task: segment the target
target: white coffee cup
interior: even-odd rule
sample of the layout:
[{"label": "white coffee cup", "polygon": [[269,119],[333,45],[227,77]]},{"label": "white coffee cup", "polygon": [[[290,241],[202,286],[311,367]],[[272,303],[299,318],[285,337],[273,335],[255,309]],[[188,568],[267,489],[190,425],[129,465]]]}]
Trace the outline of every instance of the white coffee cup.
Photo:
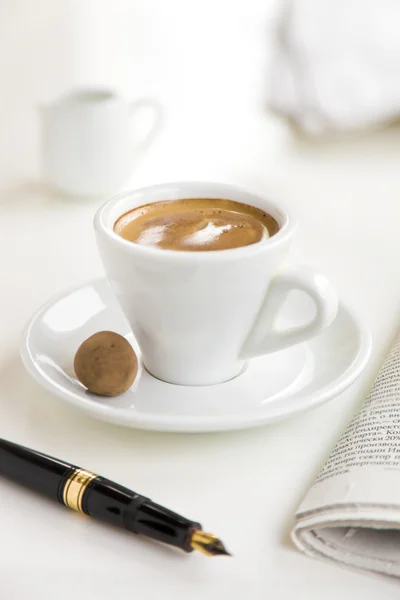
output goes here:
[{"label": "white coffee cup", "polygon": [[[161,127],[162,109],[159,103],[153,99],[139,99],[128,103],[110,89],[86,89],[72,92],[53,104],[42,109],[42,143],[44,176],[50,186],[66,194],[88,196],[106,196],[116,193],[130,175],[134,164],[135,154],[153,141]],[[140,111],[152,111],[152,124],[141,142],[134,145],[132,119]]]},{"label": "white coffee cup", "polygon": [[[262,197],[231,185],[212,183],[187,183],[183,182],[148,187],[119,195],[109,200],[96,214],[94,224],[98,246],[108,279],[141,349],[144,365],[152,375],[167,382],[185,385],[206,385],[224,382],[238,375],[248,359],[302,342],[317,334],[331,323],[337,314],[338,302],[337,294],[326,278],[306,267],[284,265],[295,230],[295,223],[284,208]],[[276,219],[280,227],[279,231],[271,238],[249,246],[217,251],[185,252],[148,247],[127,241],[112,231],[118,217],[135,207],[152,202],[183,198],[226,198],[264,209]],[[276,323],[284,300],[289,292],[295,289],[305,291],[315,304],[315,316],[309,323],[289,329],[278,329]]]}]

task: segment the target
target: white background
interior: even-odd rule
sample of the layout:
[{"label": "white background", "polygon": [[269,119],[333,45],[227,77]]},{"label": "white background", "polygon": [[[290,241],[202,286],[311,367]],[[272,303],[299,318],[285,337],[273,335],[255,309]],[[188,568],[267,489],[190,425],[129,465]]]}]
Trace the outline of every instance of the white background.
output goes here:
[{"label": "white background", "polygon": [[[0,7],[0,258],[1,263],[0,326],[0,435],[55,455],[113,478],[192,518],[220,535],[235,555],[232,559],[207,559],[199,555],[186,556],[82,518],[2,481],[0,487],[0,597],[8,600],[85,598],[272,599],[349,600],[360,594],[366,599],[394,600],[399,594],[398,582],[349,571],[302,556],[287,539],[295,509],[352,413],[362,400],[395,333],[399,314],[400,130],[395,128],[353,141],[314,143],[294,135],[282,121],[265,112],[269,70],[277,6],[270,0],[35,0],[2,0]],[[81,200],[67,201],[47,193],[40,180],[40,105],[77,84],[105,84],[117,87],[125,97],[155,96],[165,105],[167,120],[161,136],[146,155],[137,160],[129,186],[179,179],[213,179],[237,183],[285,201],[298,215],[302,229],[292,257],[328,274],[342,297],[354,305],[373,331],[374,354],[366,373],[348,392],[324,407],[278,426],[236,433],[197,435],[175,435],[144,433],[101,424],[59,405],[25,374],[18,355],[19,336],[25,321],[49,296],[102,274],[90,226],[96,203]]]}]

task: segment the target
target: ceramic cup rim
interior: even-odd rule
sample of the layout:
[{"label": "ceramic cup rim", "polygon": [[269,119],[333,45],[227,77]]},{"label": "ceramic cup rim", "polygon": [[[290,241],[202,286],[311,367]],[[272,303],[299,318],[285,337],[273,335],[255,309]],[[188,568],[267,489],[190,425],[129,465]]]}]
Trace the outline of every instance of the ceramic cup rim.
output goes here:
[{"label": "ceramic cup rim", "polygon": [[[242,257],[250,257],[277,247],[286,241],[293,233],[297,226],[293,217],[283,205],[272,201],[259,193],[253,192],[236,185],[227,183],[204,181],[180,181],[159,184],[133,189],[111,196],[97,211],[94,218],[94,227],[96,232],[108,238],[112,243],[130,255],[152,257],[161,260],[190,261],[196,262],[237,260]],[[150,247],[134,243],[123,238],[114,232],[113,227],[117,219],[131,209],[151,202],[151,196],[157,196],[164,191],[167,197],[173,195],[175,199],[203,197],[231,199],[263,208],[277,220],[279,225],[279,231],[270,238],[247,246],[222,250],[204,251],[180,251]],[[126,202],[128,198],[132,198],[132,204]],[[124,204],[124,210],[117,209]]]}]

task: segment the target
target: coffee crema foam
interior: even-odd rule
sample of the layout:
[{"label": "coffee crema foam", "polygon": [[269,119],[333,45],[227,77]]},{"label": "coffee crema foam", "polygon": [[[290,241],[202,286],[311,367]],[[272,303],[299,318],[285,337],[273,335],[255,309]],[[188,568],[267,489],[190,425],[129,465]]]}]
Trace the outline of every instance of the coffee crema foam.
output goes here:
[{"label": "coffee crema foam", "polygon": [[272,216],[258,208],[227,199],[197,198],[154,202],[131,210],[120,217],[114,225],[114,232],[127,240],[144,246],[181,251],[214,251],[242,247],[257,243],[274,235],[279,229],[279,225]]}]

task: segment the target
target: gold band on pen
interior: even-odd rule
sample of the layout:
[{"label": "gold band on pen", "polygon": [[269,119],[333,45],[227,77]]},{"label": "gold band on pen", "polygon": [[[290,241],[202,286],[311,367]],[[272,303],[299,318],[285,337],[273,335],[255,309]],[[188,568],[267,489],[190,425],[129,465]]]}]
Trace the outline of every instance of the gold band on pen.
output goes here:
[{"label": "gold band on pen", "polygon": [[76,469],[71,473],[66,482],[63,491],[63,501],[66,506],[78,512],[83,512],[82,503],[83,495],[91,481],[95,479],[97,475],[91,472],[81,469]]}]

